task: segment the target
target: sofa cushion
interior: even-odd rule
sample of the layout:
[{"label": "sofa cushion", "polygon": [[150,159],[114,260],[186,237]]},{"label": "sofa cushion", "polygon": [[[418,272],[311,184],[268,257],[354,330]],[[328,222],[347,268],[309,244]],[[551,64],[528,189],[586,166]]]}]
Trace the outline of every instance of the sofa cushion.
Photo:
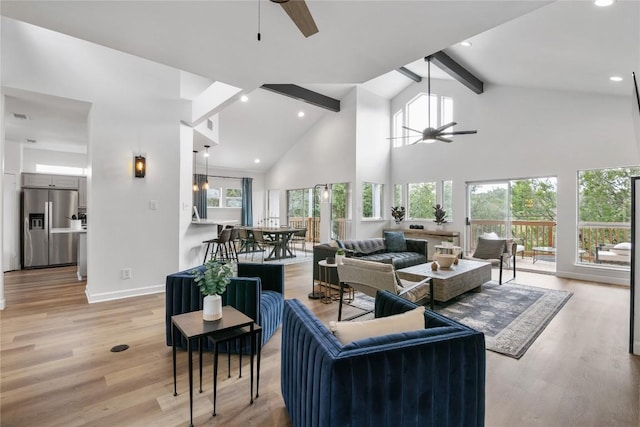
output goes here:
[{"label": "sofa cushion", "polygon": [[426,263],[426,257],[421,254],[413,252],[388,252],[386,253],[382,253],[363,256],[361,258],[370,261],[391,263],[396,269],[400,269],[423,263]]},{"label": "sofa cushion", "polygon": [[610,251],[616,254],[617,255],[621,255],[623,256],[630,255],[631,246],[631,242],[621,242],[623,243],[616,244]]},{"label": "sofa cushion", "polygon": [[416,331],[425,328],[424,307],[418,307],[414,309],[401,314],[384,317],[370,320],[353,322],[347,321],[340,322],[332,321],[329,324],[329,328],[344,346],[354,341],[360,340],[376,336],[380,336],[403,332]]},{"label": "sofa cushion", "polygon": [[398,231],[384,231],[384,239],[387,252],[402,252],[407,250],[407,246],[405,238],[404,232]]},{"label": "sofa cushion", "polygon": [[385,242],[383,238],[373,238],[369,239],[355,240],[350,240],[338,241],[339,246],[344,249],[352,250],[355,256],[364,256],[373,254],[382,253],[386,252]]}]

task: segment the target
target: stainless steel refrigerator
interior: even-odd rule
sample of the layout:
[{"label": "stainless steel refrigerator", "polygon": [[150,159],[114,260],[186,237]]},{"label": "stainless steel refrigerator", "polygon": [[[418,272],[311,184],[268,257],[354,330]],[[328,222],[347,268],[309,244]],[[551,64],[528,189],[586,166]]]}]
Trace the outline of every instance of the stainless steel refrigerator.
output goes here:
[{"label": "stainless steel refrigerator", "polygon": [[23,251],[22,262],[23,268],[28,268],[72,264],[76,262],[77,240],[74,233],[51,233],[51,228],[70,228],[72,215],[78,215],[78,191],[71,190],[24,189],[22,195],[22,247]]}]

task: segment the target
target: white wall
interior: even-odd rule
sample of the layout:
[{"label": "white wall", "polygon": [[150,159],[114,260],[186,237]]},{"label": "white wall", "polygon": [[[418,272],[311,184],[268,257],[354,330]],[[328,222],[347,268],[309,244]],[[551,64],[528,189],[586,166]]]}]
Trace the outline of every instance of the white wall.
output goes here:
[{"label": "white wall", "polygon": [[[284,224],[287,218],[286,191],[292,189],[313,188],[316,184],[335,183],[347,182],[353,184],[356,178],[356,151],[355,147],[356,129],[356,90],[354,89],[341,100],[341,111],[337,113],[331,113],[325,116],[300,138],[299,142],[290,149],[271,169],[265,177],[265,189],[279,190],[280,198],[280,222]],[[265,211],[262,216],[267,216]],[[256,211],[254,207],[254,216]]]},{"label": "white wall", "polygon": [[37,172],[36,167],[37,164],[83,168],[87,168],[88,159],[86,154],[64,152],[29,148],[24,146],[23,151],[22,172],[29,172],[33,173]]},{"label": "white wall", "polygon": [[[354,196],[353,229],[355,238],[382,237],[383,229],[388,226],[388,219],[390,215],[391,198],[390,173],[390,142],[387,138],[389,134],[389,101],[361,88],[357,88],[356,137],[356,172],[355,189],[351,192]],[[384,190],[382,212],[382,220],[362,220],[362,186],[365,181],[384,185]]]},{"label": "white wall", "polygon": [[[91,302],[164,290],[165,275],[177,270],[179,263],[179,235],[175,232],[181,210],[179,194],[180,176],[176,160],[180,158],[179,120],[185,104],[179,97],[179,71],[171,68],[80,40],[2,17],[2,86],[86,101],[93,104],[90,114],[88,156],[90,166],[88,212],[92,213],[88,235],[88,272],[87,295]],[[143,179],[133,178],[133,157],[139,150],[147,156],[147,176]],[[132,278],[124,281],[120,275],[123,268],[132,268]],[[157,204],[157,209],[151,209],[152,201]]]},{"label": "white wall", "polygon": [[[453,201],[454,221],[445,225],[445,229],[464,232],[466,197],[465,183],[471,181],[556,176],[558,180],[557,245],[557,274],[562,276],[624,284],[629,282],[629,273],[596,267],[575,265],[575,251],[577,239],[577,171],[583,169],[628,166],[638,166],[640,158],[634,138],[629,98],[605,96],[573,92],[549,91],[510,87],[488,86],[482,95],[476,95],[455,81],[432,80],[432,93],[454,96],[454,115],[459,130],[478,129],[478,135],[459,136],[450,144],[419,144],[392,150],[392,184],[438,180],[453,180]],[[413,85],[392,100],[390,111],[394,112],[421,90],[426,92],[426,83]]]}]

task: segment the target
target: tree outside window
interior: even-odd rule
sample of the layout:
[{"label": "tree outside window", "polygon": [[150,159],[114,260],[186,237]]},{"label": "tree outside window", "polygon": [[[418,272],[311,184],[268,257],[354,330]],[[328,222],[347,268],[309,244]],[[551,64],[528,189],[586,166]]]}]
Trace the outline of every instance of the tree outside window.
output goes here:
[{"label": "tree outside window", "polygon": [[436,204],[436,187],[435,182],[426,182],[422,183],[412,183],[408,184],[408,219],[432,219],[434,215],[433,212],[433,208]]},{"label": "tree outside window", "polygon": [[227,188],[225,191],[225,206],[231,208],[242,208],[242,190],[238,188]]},{"label": "tree outside window", "polygon": [[374,183],[364,182],[362,189],[362,217],[364,218],[377,219],[382,218],[382,195],[383,185]]},{"label": "tree outside window", "polygon": [[209,188],[207,191],[207,207],[210,208],[217,208],[221,206],[221,199],[222,189],[220,188]]}]

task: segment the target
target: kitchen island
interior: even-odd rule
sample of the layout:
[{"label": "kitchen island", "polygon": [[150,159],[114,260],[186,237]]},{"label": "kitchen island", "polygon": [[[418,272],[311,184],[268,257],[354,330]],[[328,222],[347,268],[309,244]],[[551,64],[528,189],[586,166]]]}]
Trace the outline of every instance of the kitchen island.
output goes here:
[{"label": "kitchen island", "polygon": [[68,234],[70,233],[78,235],[77,258],[76,256],[77,270],[77,277],[80,282],[87,274],[87,247],[86,238],[87,228],[74,229],[76,228],[52,228],[50,232],[53,234]]}]

